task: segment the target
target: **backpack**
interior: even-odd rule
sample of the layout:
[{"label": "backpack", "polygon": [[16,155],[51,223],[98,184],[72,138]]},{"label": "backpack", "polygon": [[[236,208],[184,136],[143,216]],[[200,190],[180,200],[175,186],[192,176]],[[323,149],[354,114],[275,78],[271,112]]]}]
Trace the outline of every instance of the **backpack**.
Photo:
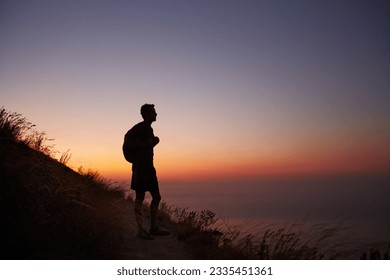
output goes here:
[{"label": "backpack", "polygon": [[124,138],[124,141],[122,147],[123,154],[127,162],[134,163],[138,157],[138,153],[139,153],[138,149],[135,148],[130,146],[129,135],[130,130],[125,134]]}]

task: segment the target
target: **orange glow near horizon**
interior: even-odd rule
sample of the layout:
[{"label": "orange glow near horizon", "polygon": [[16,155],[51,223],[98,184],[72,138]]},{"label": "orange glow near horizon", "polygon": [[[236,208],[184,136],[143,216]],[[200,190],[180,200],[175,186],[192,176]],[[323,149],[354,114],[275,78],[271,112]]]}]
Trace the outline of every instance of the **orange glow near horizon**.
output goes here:
[{"label": "orange glow near horizon", "polygon": [[[248,180],[266,178],[314,176],[350,174],[385,174],[389,172],[389,153],[380,155],[376,154],[342,154],[339,150],[338,154],[332,154],[316,156],[310,155],[303,153],[284,158],[264,159],[250,158],[242,159],[238,161],[227,160],[227,158],[207,160],[198,159],[192,160],[186,160],[182,158],[158,159],[155,163],[159,179],[176,181],[185,180],[193,181],[202,180]],[[128,163],[121,159],[116,161],[112,161],[109,165],[102,164],[99,170],[104,176],[116,180],[123,180],[128,181],[131,177],[131,164]]]},{"label": "orange glow near horizon", "polygon": [[[387,144],[386,137],[371,135],[364,137],[364,135],[351,135],[342,131],[336,131],[332,134],[318,133],[319,135],[302,133],[298,134],[278,135],[273,136],[272,142],[252,137],[239,137],[225,143],[209,143],[208,139],[215,139],[219,136],[214,132],[202,131],[207,139],[198,139],[193,131],[189,130],[188,134],[182,135],[157,122],[153,125],[156,135],[160,136],[161,142],[155,149],[155,164],[159,180],[248,180],[266,178],[315,176],[345,174],[383,174],[390,173],[390,148]],[[90,139],[100,139],[99,142],[89,143],[85,137],[81,138],[77,134],[66,139],[67,144],[61,143],[56,148],[65,152],[70,146],[72,157],[69,164],[76,171],[80,165],[86,170],[90,169],[98,171],[103,176],[110,179],[122,181],[129,181],[131,177],[131,165],[124,160],[121,150],[122,138],[126,128],[117,128],[112,125],[109,135],[116,135],[115,139],[108,137],[104,134],[98,134]]]}]

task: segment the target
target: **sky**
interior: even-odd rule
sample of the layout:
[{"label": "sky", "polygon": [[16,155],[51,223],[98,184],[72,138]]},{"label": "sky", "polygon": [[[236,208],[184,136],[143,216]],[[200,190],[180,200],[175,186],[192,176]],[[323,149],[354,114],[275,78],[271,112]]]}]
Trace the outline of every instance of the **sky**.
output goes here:
[{"label": "sky", "polygon": [[153,127],[161,142],[155,149],[155,163],[159,178],[165,180],[186,180],[253,179],[272,176],[312,176],[328,174],[390,174],[390,31],[390,6],[387,1],[181,1],[132,1],[128,0],[88,1],[0,0],[0,106],[22,114],[53,139],[58,158],[69,149],[71,156],[69,166],[96,170],[104,176],[118,180],[130,179],[131,165],[124,160],[121,150],[124,133],[142,119],[139,110],[143,103],[154,103],[158,115]]}]

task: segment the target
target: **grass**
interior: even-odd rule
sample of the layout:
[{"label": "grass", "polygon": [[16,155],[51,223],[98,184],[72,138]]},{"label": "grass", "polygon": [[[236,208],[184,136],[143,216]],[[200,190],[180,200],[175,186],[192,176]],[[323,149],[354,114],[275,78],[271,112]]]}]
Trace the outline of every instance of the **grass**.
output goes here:
[{"label": "grass", "polygon": [[[0,238],[2,242],[1,259],[122,259],[124,236],[136,230],[127,220],[133,207],[133,196],[124,198],[123,187],[100,176],[97,172],[80,168],[77,172],[66,166],[71,156],[68,150],[57,160],[53,158],[54,152],[45,133],[37,132],[34,126],[19,114],[9,112],[0,108],[0,219],[1,225]],[[203,259],[344,259],[343,253],[349,244],[337,244],[332,238],[344,229],[339,225],[330,226],[316,224],[309,229],[304,224],[294,223],[280,227],[264,227],[256,234],[246,233],[247,224],[233,226],[227,221],[216,217],[215,213],[208,210],[192,211],[187,208],[181,209],[162,202],[159,220],[172,226],[179,241],[186,242],[194,258]],[[381,250],[373,248],[361,254],[361,259],[389,259],[389,247]]]},{"label": "grass", "polygon": [[54,140],[48,138],[45,132],[40,132],[35,129],[35,125],[31,123],[24,117],[20,114],[15,112],[11,112],[7,111],[4,107],[0,107],[0,137],[3,142],[8,141],[16,143],[20,143],[25,145],[33,149],[49,156],[53,155],[53,145],[48,144],[49,141]]},{"label": "grass", "polygon": [[205,210],[198,212],[194,211],[190,211],[186,208],[182,209],[168,206],[165,204],[162,209],[170,219],[176,223],[178,238],[191,244],[194,255],[200,259],[305,259],[321,259],[324,257],[315,246],[310,246],[307,241],[302,240],[300,235],[294,231],[294,226],[288,226],[280,228],[270,229],[266,229],[265,232],[254,235],[244,233],[245,225],[241,225],[232,226],[226,221],[216,218],[215,214],[211,211]]}]

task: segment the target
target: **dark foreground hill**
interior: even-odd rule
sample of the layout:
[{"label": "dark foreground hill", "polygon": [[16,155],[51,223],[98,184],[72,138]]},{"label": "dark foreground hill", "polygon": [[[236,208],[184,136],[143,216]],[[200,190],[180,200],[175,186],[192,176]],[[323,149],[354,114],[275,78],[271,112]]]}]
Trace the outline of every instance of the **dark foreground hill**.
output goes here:
[{"label": "dark foreground hill", "polygon": [[117,223],[120,208],[115,203],[123,199],[122,193],[115,191],[107,191],[102,184],[87,175],[81,175],[50,157],[29,147],[23,143],[18,143],[6,138],[0,138],[0,196],[1,242],[3,242],[1,253],[1,259],[77,259],[116,258],[114,247],[120,243],[120,223]]}]

